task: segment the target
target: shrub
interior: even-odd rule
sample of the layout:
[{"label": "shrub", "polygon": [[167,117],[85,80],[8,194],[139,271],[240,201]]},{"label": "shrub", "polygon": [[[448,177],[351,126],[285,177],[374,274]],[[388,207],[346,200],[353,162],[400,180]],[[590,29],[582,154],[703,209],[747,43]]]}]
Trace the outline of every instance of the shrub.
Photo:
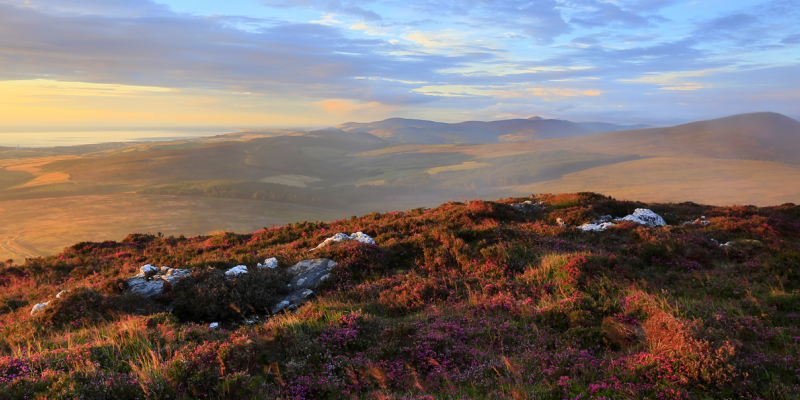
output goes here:
[{"label": "shrub", "polygon": [[110,319],[117,308],[114,303],[94,290],[83,288],[77,288],[65,293],[59,298],[55,298],[40,312],[34,315],[35,320],[39,323],[48,326],[62,327],[68,325],[72,327],[80,327],[93,325],[101,321]]},{"label": "shrub", "polygon": [[253,268],[246,273],[229,277],[221,270],[208,268],[195,271],[190,276],[178,281],[172,289],[171,295],[176,314],[183,319],[205,321],[215,321],[238,318],[251,313],[268,313],[270,308],[276,304],[279,296],[287,293],[288,277],[278,270]]}]

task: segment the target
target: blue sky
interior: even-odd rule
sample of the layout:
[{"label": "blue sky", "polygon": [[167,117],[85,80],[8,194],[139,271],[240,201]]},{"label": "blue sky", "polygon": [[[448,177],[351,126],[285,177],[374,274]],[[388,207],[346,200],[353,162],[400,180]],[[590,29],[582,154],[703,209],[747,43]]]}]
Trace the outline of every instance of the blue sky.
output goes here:
[{"label": "blue sky", "polygon": [[109,126],[321,126],[394,117],[422,118],[442,121],[487,120],[533,116],[665,125],[755,111],[773,111],[800,118],[800,1],[749,1],[443,0],[230,0],[225,2],[188,0],[0,0],[0,111],[0,123],[15,128]]}]

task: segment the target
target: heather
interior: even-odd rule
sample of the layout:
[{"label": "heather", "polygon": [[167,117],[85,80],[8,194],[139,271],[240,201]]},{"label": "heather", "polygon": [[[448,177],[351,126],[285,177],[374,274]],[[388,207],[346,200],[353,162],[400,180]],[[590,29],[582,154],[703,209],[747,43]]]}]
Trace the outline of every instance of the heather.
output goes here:
[{"label": "heather", "polygon": [[[225,232],[195,237],[132,234],[120,242],[78,243],[55,256],[5,263],[0,272],[0,398],[132,399],[136,398],[425,399],[475,398],[610,399],[687,399],[732,398],[788,399],[800,397],[800,207],[794,205],[713,207],[691,203],[653,204],[617,200],[590,192],[485,201],[451,202],[436,208],[372,214],[331,222],[301,222],[245,234]],[[270,316],[269,309],[286,289],[285,270],[296,262],[311,258],[331,258],[338,263],[316,298],[295,311]],[[125,292],[124,280],[145,264],[192,269],[192,276],[168,288],[159,298],[147,299]],[[598,233],[574,229],[603,215],[623,217],[638,208],[648,208],[663,216],[670,226],[652,228],[625,221]],[[349,241],[308,251],[336,233],[364,232],[375,239],[376,245]],[[527,200],[545,203],[545,210],[527,214],[515,211],[510,205]],[[247,265],[253,272],[225,280],[223,271],[237,265]],[[277,269],[260,271],[253,266],[272,256],[280,261]],[[30,316],[32,305],[52,301],[43,312]]]}]

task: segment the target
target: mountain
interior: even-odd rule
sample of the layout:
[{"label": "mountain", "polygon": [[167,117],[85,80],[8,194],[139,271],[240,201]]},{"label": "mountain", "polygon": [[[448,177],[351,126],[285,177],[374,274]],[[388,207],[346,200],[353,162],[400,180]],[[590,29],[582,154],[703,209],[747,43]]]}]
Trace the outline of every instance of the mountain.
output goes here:
[{"label": "mountain", "polygon": [[450,124],[423,120],[395,118],[369,123],[348,123],[342,124],[336,127],[347,132],[359,132],[368,133],[384,139],[392,143],[457,144],[516,142],[582,136],[604,132],[644,128],[644,125],[629,126],[598,122],[574,122],[557,119],[546,119],[536,116],[526,119],[515,119],[492,121],[470,121]]},{"label": "mountain", "polygon": [[571,139],[563,141],[562,147],[589,149],[596,151],[620,153],[631,153],[643,156],[694,157],[753,160],[767,160],[800,162],[800,122],[778,113],[760,112],[732,116],[711,120],[696,122],[670,127],[603,133],[582,138],[578,141]]}]

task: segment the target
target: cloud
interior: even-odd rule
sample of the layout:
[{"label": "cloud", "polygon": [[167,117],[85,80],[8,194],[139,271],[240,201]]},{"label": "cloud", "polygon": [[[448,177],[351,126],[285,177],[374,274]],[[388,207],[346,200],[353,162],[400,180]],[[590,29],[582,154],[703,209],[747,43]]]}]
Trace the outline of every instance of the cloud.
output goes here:
[{"label": "cloud", "polygon": [[784,37],[781,41],[781,43],[789,45],[800,44],[800,34],[793,34],[795,35],[791,35]]},{"label": "cloud", "polygon": [[281,8],[294,8],[317,9],[330,13],[334,13],[352,16],[360,18],[366,21],[380,21],[384,18],[374,11],[363,8],[357,4],[361,1],[333,0],[316,1],[308,0],[261,0],[262,4],[270,7]]},{"label": "cloud", "polygon": [[[130,85],[170,87],[189,87],[244,92],[324,98],[347,98],[362,101],[372,97],[387,101],[420,103],[400,81],[420,81],[442,77],[438,70],[457,67],[476,60],[473,54],[440,55],[420,53],[400,43],[393,44],[383,40],[349,38],[341,28],[307,23],[264,23],[257,29],[236,29],[228,18],[212,17],[208,18],[169,13],[154,17],[110,16],[56,12],[35,8],[16,7],[0,3],[0,79],[19,79],[54,78],[58,80]],[[126,9],[150,9],[151,2],[128,0]],[[392,80],[356,80],[365,76]],[[406,51],[402,57],[390,54],[397,51]]]}]

